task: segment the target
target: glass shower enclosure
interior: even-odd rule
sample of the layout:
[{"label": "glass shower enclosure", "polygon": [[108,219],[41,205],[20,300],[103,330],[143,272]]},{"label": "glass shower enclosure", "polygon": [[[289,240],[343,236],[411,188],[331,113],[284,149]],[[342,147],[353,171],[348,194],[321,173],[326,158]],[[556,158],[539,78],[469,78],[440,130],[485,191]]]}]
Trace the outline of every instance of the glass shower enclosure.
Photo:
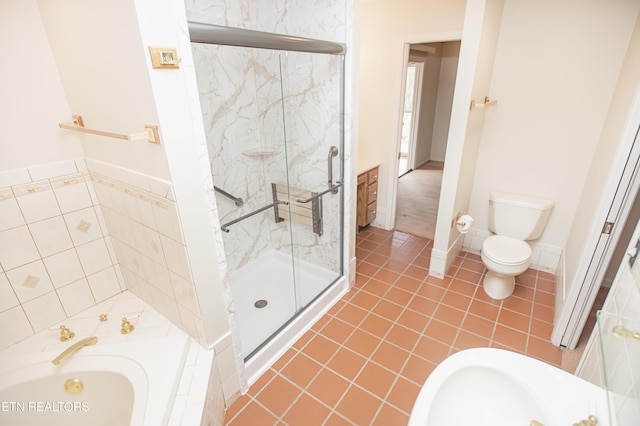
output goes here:
[{"label": "glass shower enclosure", "polygon": [[344,47],[338,44],[271,34],[190,22],[189,27],[212,172],[237,325],[243,352],[247,360],[343,275],[343,204],[344,140],[343,115]]}]

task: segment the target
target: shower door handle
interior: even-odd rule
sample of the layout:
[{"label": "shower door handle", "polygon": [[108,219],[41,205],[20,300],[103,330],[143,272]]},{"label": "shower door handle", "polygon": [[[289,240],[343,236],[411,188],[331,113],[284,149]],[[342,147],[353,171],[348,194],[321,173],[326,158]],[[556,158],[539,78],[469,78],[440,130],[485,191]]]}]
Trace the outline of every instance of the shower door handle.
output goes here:
[{"label": "shower door handle", "polygon": [[333,182],[333,172],[332,161],[333,157],[337,156],[339,152],[338,148],[336,146],[332,146],[329,148],[328,159],[328,188],[332,194],[336,194],[338,191],[337,187],[338,186],[334,187]]}]

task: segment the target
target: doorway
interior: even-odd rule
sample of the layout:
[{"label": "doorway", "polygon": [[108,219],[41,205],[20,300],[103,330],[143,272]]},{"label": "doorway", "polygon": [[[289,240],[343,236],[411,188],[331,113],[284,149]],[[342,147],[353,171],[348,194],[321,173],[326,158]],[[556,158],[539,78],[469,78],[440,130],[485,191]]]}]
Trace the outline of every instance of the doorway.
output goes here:
[{"label": "doorway", "polygon": [[403,96],[401,100],[401,129],[397,146],[397,163],[394,222],[394,229],[429,239],[434,239],[438,207],[448,136],[460,48],[460,40],[438,42],[407,44],[406,48],[408,52],[404,66]]}]

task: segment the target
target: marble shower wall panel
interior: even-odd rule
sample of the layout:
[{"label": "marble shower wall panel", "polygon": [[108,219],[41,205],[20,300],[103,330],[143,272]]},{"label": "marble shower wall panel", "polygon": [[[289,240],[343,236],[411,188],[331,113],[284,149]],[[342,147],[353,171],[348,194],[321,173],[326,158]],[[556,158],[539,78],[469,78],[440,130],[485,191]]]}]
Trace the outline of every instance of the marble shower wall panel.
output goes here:
[{"label": "marble shower wall panel", "polygon": [[189,20],[227,26],[314,38],[333,41],[344,42],[346,31],[346,9],[344,0],[323,0],[319,1],[297,0],[271,0],[267,2],[259,0],[185,0],[185,6]]},{"label": "marble shower wall panel", "polygon": [[[282,55],[283,104],[287,144],[289,181],[291,185],[317,192],[327,189],[328,185],[327,159],[329,148],[333,145],[340,147],[340,75],[341,59],[336,56],[291,52]],[[323,236],[318,236],[307,226],[294,223],[293,242],[295,256],[334,271],[339,271],[340,217],[339,195],[328,194],[323,197]],[[340,179],[340,162],[341,155],[333,159],[333,183]],[[288,245],[288,241],[281,241],[280,245]]]},{"label": "marble shower wall panel", "polygon": [[[255,49],[235,47],[192,44],[212,174],[216,186],[244,200],[244,206],[238,207],[230,200],[216,193],[216,197],[221,223],[225,223],[262,207],[272,202],[271,187],[272,178],[286,183],[283,137],[281,97],[278,56],[272,52]],[[265,211],[232,226],[229,233],[223,236],[226,256],[230,272],[235,270],[254,259],[270,248],[270,223],[274,223],[273,211]],[[264,158],[279,163],[280,172],[265,178]],[[272,150],[274,154],[262,155],[248,155],[256,149]]]},{"label": "marble shower wall panel", "polygon": [[294,35],[332,41],[344,42],[346,16],[345,0],[273,0],[268,2],[257,0],[244,0],[242,10],[250,10],[249,16],[254,24],[253,29],[269,32]]}]

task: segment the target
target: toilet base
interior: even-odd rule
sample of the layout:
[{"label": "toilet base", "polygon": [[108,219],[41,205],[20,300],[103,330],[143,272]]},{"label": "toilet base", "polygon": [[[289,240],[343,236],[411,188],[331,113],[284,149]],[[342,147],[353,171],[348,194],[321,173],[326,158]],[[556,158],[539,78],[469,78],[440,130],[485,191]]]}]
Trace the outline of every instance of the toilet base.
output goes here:
[{"label": "toilet base", "polygon": [[483,288],[486,294],[493,299],[500,300],[507,297],[513,293],[515,286],[515,276],[510,276],[498,275],[491,271],[488,271],[483,281]]}]

